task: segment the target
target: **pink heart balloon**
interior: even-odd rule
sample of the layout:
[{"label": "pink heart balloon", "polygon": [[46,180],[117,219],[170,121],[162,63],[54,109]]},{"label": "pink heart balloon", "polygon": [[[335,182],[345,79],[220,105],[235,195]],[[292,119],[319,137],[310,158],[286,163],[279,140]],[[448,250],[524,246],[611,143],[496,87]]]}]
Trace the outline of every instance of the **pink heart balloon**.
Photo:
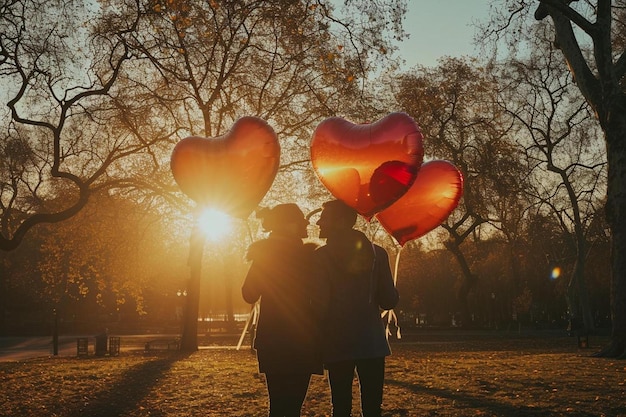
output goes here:
[{"label": "pink heart balloon", "polygon": [[312,165],[321,182],[336,198],[342,200],[368,219],[381,210],[389,206],[408,191],[416,176],[423,159],[423,136],[417,123],[405,113],[392,113],[378,121],[370,124],[354,124],[342,118],[334,117],[322,121],[315,130],[310,144]]},{"label": "pink heart balloon", "polygon": [[463,192],[463,175],[452,163],[442,160],[435,160],[422,164],[416,179],[409,191],[391,206],[377,214],[376,218],[381,224],[396,240],[402,247],[407,242],[422,236],[440,225],[457,206]]},{"label": "pink heart balloon", "polygon": [[274,130],[263,119],[247,116],[237,120],[227,134],[213,138],[207,138],[194,136],[183,139],[175,147],[172,153],[170,164],[174,178],[183,192],[200,204],[211,207],[236,217],[246,218],[254,210],[270,188],[278,170],[280,155],[280,146]]}]

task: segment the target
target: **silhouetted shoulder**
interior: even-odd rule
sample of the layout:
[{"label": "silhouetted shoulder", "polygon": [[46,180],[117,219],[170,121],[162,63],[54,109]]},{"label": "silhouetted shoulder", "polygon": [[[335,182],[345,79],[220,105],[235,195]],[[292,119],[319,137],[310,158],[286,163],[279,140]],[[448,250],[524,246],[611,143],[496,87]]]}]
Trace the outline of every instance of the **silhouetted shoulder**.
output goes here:
[{"label": "silhouetted shoulder", "polygon": [[253,243],[249,247],[246,256],[247,261],[252,261],[257,260],[265,256],[268,252],[272,250],[272,246],[271,242],[267,239],[263,239]]}]

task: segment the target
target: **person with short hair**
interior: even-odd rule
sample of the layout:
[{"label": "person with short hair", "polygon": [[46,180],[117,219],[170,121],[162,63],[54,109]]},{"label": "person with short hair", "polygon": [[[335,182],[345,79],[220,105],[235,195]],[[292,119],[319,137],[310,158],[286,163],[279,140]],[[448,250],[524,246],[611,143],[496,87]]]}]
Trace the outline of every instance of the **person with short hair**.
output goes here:
[{"label": "person with short hair", "polygon": [[393,309],[400,299],[394,284],[387,253],[383,248],[370,242],[363,233],[354,228],[358,212],[340,200],[333,200],[324,204],[318,223],[320,231],[319,236],[326,239],[326,244],[316,250],[317,263],[322,271],[322,279],[328,302],[326,317],[322,325],[323,361],[328,373],[332,404],[332,417],[350,417],[352,407],[352,386],[355,370],[359,381],[361,406],[363,417],[380,417],[383,395],[385,359],[391,352],[387,339],[385,326],[381,318],[381,310]]},{"label": "person with short hair", "polygon": [[319,344],[319,309],[315,305],[317,282],[314,277],[315,269],[313,265],[315,246],[305,245],[302,239],[306,237],[308,222],[297,204],[280,204],[271,209],[258,211],[256,216],[262,218],[264,230],[271,232],[268,237],[250,245],[247,257],[252,262],[242,287],[244,301],[253,304],[260,300],[260,312],[254,342],[260,372],[265,374],[269,400],[269,417],[296,417],[300,414],[312,374],[323,374]]}]

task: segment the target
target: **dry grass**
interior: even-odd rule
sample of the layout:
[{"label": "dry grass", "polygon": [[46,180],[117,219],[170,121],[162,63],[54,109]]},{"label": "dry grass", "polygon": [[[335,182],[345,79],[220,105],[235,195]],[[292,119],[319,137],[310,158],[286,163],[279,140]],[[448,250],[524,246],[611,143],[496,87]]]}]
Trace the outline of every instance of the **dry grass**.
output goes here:
[{"label": "dry grass", "polygon": [[[565,337],[519,337],[515,335],[467,335],[450,333],[444,337],[416,335],[394,343],[392,356],[388,360],[383,416],[626,416],[626,361],[592,358],[593,349],[579,350],[574,339]],[[0,416],[133,416],[266,416],[267,400],[263,376],[257,373],[255,356],[246,348],[239,351],[226,349],[204,349],[190,355],[168,352],[124,351],[119,357],[45,358],[21,362],[0,363]],[[302,416],[330,416],[330,402],[326,379],[321,376],[314,376],[303,410]],[[592,339],[595,348],[605,341]]]}]

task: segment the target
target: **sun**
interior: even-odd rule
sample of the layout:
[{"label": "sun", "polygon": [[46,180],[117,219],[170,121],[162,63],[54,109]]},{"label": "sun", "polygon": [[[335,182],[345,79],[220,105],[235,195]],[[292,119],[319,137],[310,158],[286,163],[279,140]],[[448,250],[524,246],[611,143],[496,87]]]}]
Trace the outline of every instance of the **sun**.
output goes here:
[{"label": "sun", "polygon": [[200,214],[198,218],[198,226],[206,238],[212,241],[217,241],[230,232],[231,228],[231,217],[220,211],[213,209],[205,209]]}]

